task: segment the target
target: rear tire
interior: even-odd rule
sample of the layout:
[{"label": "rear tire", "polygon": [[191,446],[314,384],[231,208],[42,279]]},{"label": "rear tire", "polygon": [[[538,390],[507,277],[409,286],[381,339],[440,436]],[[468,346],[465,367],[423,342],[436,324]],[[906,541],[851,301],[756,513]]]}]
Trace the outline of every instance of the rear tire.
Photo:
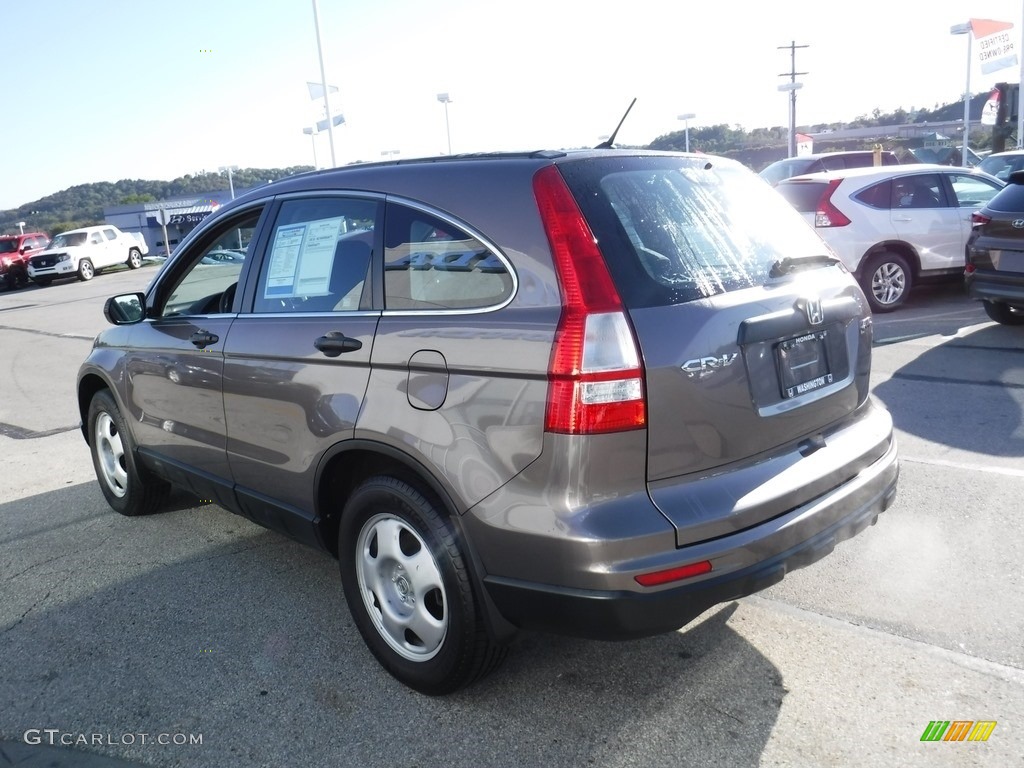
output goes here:
[{"label": "rear tire", "polygon": [[87,258],[83,258],[79,263],[78,272],[78,278],[82,281],[90,281],[95,275],[95,270],[91,260]]},{"label": "rear tire", "polygon": [[1019,311],[1004,303],[984,300],[983,305],[986,313],[990,319],[1000,324],[1013,326],[1024,325],[1024,312]]},{"label": "rear tire", "polygon": [[127,263],[130,269],[138,269],[142,264],[142,256],[140,250],[137,248],[131,248],[129,251]]},{"label": "rear tire", "polygon": [[339,531],[339,558],[343,588],[354,621],[369,649],[389,673],[411,688],[428,695],[444,695],[455,691],[490,673],[505,657],[507,648],[490,639],[455,528],[427,497],[409,484],[392,476],[372,476],[356,488],[345,506]]},{"label": "rear tire", "polygon": [[891,251],[884,251],[871,257],[863,268],[860,281],[873,312],[878,313],[888,312],[897,309],[906,301],[913,284],[912,272],[906,259],[899,254]]},{"label": "rear tire", "polygon": [[99,485],[109,505],[120,514],[127,516],[143,515],[157,511],[168,495],[170,488],[169,484],[140,471],[136,463],[133,440],[116,403],[109,391],[104,389],[94,395],[89,407],[87,423],[90,449]]}]

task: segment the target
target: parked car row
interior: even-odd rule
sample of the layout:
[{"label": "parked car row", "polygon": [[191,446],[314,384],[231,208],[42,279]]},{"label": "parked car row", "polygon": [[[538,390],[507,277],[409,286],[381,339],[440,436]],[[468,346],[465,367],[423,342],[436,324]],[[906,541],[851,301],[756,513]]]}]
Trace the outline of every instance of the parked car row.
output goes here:
[{"label": "parked car row", "polygon": [[61,233],[51,239],[46,233],[40,232],[0,236],[0,286],[10,289],[21,288],[30,281],[46,287],[56,279],[73,277],[83,281],[91,280],[99,270],[123,263],[132,269],[138,269],[148,252],[148,247],[143,237],[136,233],[125,233],[110,224],[76,229]]}]

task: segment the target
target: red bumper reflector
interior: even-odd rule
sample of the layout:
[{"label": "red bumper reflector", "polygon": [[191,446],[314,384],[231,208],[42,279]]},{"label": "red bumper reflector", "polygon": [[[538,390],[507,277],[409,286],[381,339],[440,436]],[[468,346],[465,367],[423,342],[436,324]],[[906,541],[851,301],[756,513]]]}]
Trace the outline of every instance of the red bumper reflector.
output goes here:
[{"label": "red bumper reflector", "polygon": [[710,572],[712,568],[710,561],[702,561],[683,566],[636,576],[635,580],[643,586],[655,586],[692,577]]}]

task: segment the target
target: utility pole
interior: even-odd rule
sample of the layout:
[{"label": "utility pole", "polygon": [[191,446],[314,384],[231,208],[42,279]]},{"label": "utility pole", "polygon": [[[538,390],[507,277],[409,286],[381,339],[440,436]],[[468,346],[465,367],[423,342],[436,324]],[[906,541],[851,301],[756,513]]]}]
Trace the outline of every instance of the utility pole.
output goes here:
[{"label": "utility pole", "polygon": [[795,67],[795,50],[799,48],[808,48],[810,45],[798,45],[793,40],[789,46],[778,46],[779,50],[789,49],[791,54],[791,68],[789,72],[780,74],[779,77],[790,77],[790,83],[779,86],[779,90],[790,92],[788,157],[794,157],[796,153],[796,92],[803,84],[795,82],[797,75],[806,75],[808,72],[796,72]]}]

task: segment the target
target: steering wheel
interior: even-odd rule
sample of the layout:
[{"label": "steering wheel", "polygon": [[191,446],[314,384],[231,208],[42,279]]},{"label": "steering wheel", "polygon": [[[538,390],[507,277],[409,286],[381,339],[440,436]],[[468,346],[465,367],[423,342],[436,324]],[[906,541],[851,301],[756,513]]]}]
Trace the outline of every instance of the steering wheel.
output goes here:
[{"label": "steering wheel", "polygon": [[218,312],[224,314],[231,312],[237,287],[237,281],[224,290],[219,299],[218,306]]}]

